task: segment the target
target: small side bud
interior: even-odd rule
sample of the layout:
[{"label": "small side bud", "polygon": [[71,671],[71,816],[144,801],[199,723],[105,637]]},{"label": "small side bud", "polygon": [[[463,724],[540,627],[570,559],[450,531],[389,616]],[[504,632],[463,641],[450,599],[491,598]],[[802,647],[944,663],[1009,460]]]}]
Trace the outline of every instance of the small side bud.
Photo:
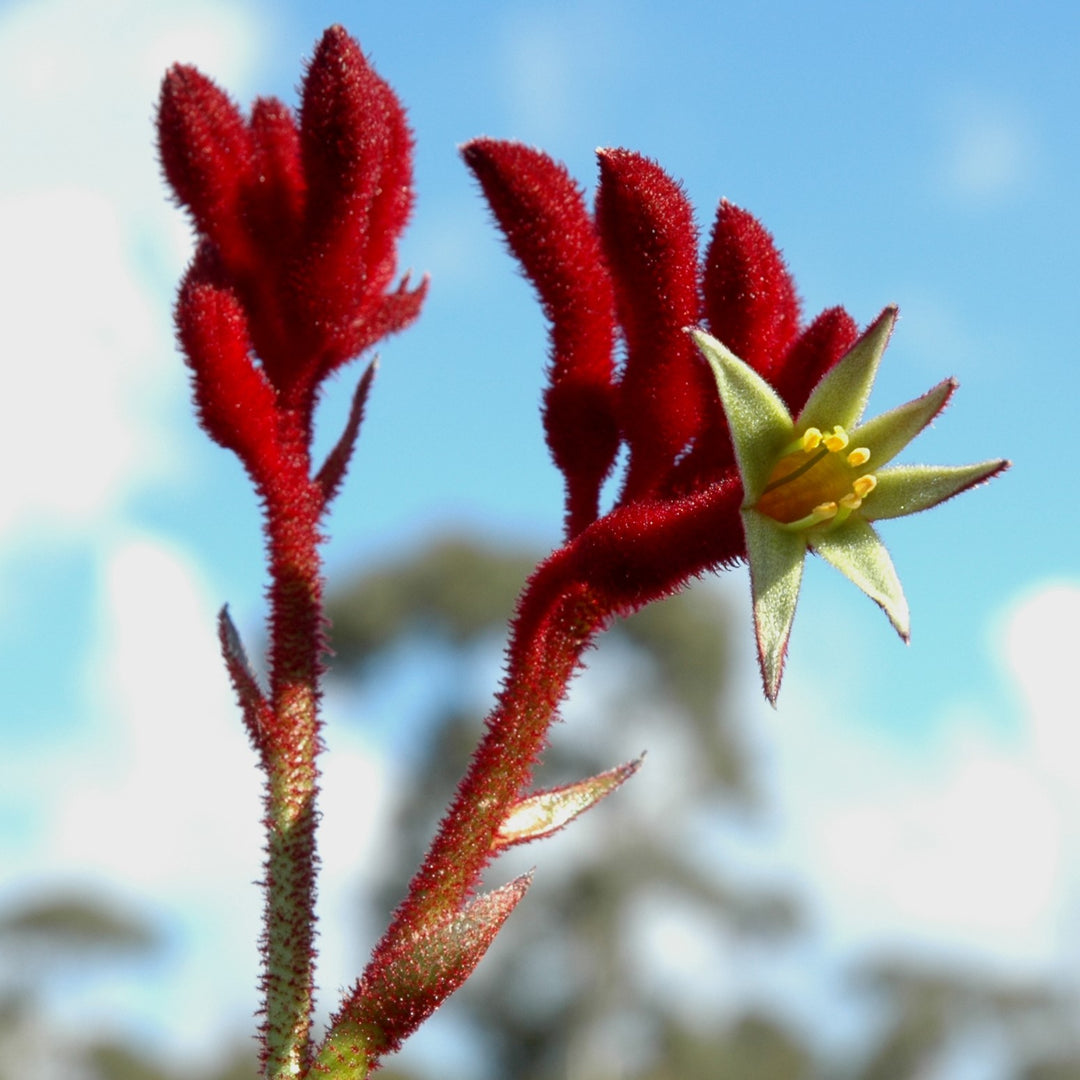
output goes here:
[{"label": "small side bud", "polygon": [[359,1057],[371,1064],[385,1054],[393,1051],[468,978],[531,883],[532,873],[519,877],[500,888],[472,899],[460,909],[413,933],[395,950],[375,957],[366,973],[333,1021],[318,1058],[316,1069],[326,1068],[330,1075],[349,1075],[340,1071],[342,1062]]},{"label": "small side bud", "polygon": [[520,800],[512,809],[500,828],[493,844],[494,850],[503,850],[512,846],[551,835],[610,794],[638,770],[644,759],[643,754],[636,759],[578,782],[553,789],[537,792]]}]

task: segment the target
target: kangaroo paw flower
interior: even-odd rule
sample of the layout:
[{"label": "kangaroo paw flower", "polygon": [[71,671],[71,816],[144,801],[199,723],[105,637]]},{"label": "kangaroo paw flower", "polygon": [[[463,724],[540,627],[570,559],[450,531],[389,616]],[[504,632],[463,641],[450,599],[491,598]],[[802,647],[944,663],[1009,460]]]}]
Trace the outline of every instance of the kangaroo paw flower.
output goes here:
[{"label": "kangaroo paw flower", "polygon": [[999,459],[966,466],[885,466],[941,412],[957,385],[947,379],[921,397],[862,424],[861,417],[896,318],[896,309],[888,307],[821,381],[795,419],[770,383],[717,340],[699,329],[692,334],[714,370],[745,493],[741,511],[750,568],[756,636],[765,692],[770,701],[776,701],[807,550],[817,552],[883,608],[898,633],[907,641],[910,631],[908,606],[891,558],[870,522],[911,514],[931,507],[1003,471],[1010,463]]}]

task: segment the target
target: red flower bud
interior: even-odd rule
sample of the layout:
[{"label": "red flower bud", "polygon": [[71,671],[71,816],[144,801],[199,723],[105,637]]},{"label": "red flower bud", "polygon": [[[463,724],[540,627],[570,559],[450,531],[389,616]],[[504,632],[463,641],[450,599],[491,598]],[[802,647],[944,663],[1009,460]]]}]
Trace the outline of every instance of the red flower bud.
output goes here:
[{"label": "red flower bud", "polygon": [[184,278],[175,310],[179,341],[192,373],[195,402],[201,425],[218,444],[237,453],[258,483],[274,473],[280,454],[276,433],[277,417],[276,392],[253,361],[246,316],[238,297],[216,279],[214,249],[203,248]]},{"label": "red flower bud", "polygon": [[478,138],[463,147],[463,158],[475,174],[511,249],[537,290],[550,325],[551,348],[548,386],[545,392],[543,418],[547,442],[555,462],[567,480],[567,535],[573,536],[597,517],[600,487],[614,463],[619,443],[613,353],[615,337],[614,296],[597,235],[580,189],[564,167],[542,152],[517,143]]},{"label": "red flower bud", "polygon": [[164,78],[158,114],[158,146],[164,174],[179,202],[190,211],[197,231],[215,244],[226,263],[236,268],[249,266],[253,257],[251,244],[241,216],[242,195],[255,175],[251,134],[234,102],[212,82],[192,66],[174,65]]},{"label": "red flower bud", "polygon": [[[273,389],[275,410],[292,414],[287,426],[308,440],[318,385],[330,372],[387,335],[404,328],[417,316],[427,287],[389,289],[395,272],[397,241],[411,210],[411,137],[402,107],[390,87],[373,71],[357,45],[340,26],[326,31],[310,64],[304,84],[300,125],[289,108],[273,98],[257,99],[249,124],[225,93],[192,67],[174,66],[163,83],[158,118],[159,143],[165,175],[180,201],[190,209],[207,259],[212,255],[217,284],[230,293],[234,316],[245,321],[244,349],[207,349],[192,364],[199,402],[219,401],[221,386],[235,383],[239,365],[217,372],[238,351],[253,351],[262,369],[250,369]],[[259,470],[249,439],[234,437],[214,408],[200,404],[200,416],[216,425],[210,435],[239,452],[253,473]],[[178,305],[181,343],[201,341],[195,292]]]},{"label": "red flower bud", "polygon": [[312,59],[303,87],[300,120],[301,155],[308,186],[303,246],[292,269],[291,282],[297,314],[306,329],[318,336],[310,344],[324,353],[319,362],[320,377],[351,357],[346,351],[354,339],[353,326],[376,310],[395,273],[397,239],[406,224],[412,205],[411,172],[412,139],[403,110],[394,93],[367,62],[356,42],[339,26],[327,30]]},{"label": "red flower bud", "polygon": [[712,334],[766,379],[771,379],[775,367],[798,333],[799,303],[793,282],[769,232],[749,213],[722,199],[719,206],[704,264],[703,291],[705,321]]},{"label": "red flower bud", "polygon": [[620,322],[626,335],[627,357],[621,388],[620,414],[623,433],[631,452],[623,498],[639,498],[657,490],[676,460],[701,429],[703,417],[715,400],[708,369],[689,337],[686,328],[699,322],[697,236],[692,210],[680,186],[653,161],[625,149],[599,151],[600,177],[595,215],[614,282]]}]

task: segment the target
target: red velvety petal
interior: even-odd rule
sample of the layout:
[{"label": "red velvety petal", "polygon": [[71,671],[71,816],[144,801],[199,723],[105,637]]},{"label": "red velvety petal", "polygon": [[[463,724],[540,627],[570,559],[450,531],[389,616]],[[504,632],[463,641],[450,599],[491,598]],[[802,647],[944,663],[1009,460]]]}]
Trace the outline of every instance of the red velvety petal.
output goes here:
[{"label": "red velvety petal", "polygon": [[833,307],[824,311],[800,334],[777,367],[773,377],[773,384],[793,415],[798,415],[816,385],[856,341],[859,335],[858,327],[853,318],[841,307]]},{"label": "red velvety petal", "polygon": [[356,42],[340,27],[332,27],[323,37],[312,59],[303,88],[300,128],[301,153],[308,186],[304,249],[291,275],[299,324],[316,330],[320,337],[311,341],[313,350],[351,333],[354,321],[375,305],[394,275],[396,241],[411,211],[411,137],[402,107],[391,89],[368,64]]},{"label": "red velvety petal", "polygon": [[256,237],[264,254],[279,257],[294,245],[302,220],[305,202],[306,186],[301,159],[299,135],[292,110],[275,98],[258,98],[252,108],[251,127],[255,168],[253,181],[245,200],[245,208],[252,235]]},{"label": "red velvety petal", "polygon": [[613,350],[615,338],[614,293],[582,191],[563,166],[542,152],[519,143],[477,138],[463,147],[463,158],[479,181],[494,216],[525,273],[536,288],[550,325],[549,385],[544,396],[544,424],[548,445],[568,484],[568,528],[571,535],[595,518],[600,486],[615,460],[619,439],[616,411]]},{"label": "red velvety petal", "polygon": [[710,332],[770,382],[775,368],[790,346],[798,332],[799,304],[794,283],[770,234],[751,214],[724,200],[720,204],[705,258],[703,281],[704,314]]},{"label": "red velvety petal", "polygon": [[253,149],[250,132],[237,106],[213,82],[191,66],[175,65],[166,75],[162,85],[157,118],[158,147],[164,173],[179,201],[189,209],[199,232],[215,242],[225,263],[236,270],[250,265],[254,257],[240,211],[241,195],[254,176]]},{"label": "red velvety petal", "polygon": [[348,332],[342,339],[340,347],[325,354],[320,374],[326,374],[363,352],[382,339],[406,328],[418,317],[428,289],[429,281],[426,275],[415,289],[409,290],[409,278],[406,274],[395,291],[378,297],[376,305],[361,318],[357,318]]},{"label": "red velvety petal", "polygon": [[280,457],[277,435],[277,408],[275,392],[261,369],[253,363],[245,311],[235,293],[215,280],[212,249],[203,248],[189,269],[180,290],[176,310],[178,339],[192,373],[194,398],[201,426],[216,442],[237,454],[257,481],[264,481],[274,472]]},{"label": "red velvety petal", "polygon": [[679,184],[650,159],[626,150],[599,151],[600,179],[596,207],[597,225],[615,286],[619,318],[626,338],[627,356],[621,387],[620,420],[631,454],[623,499],[638,498],[656,489],[686,445],[700,430],[705,404],[716,399],[708,370],[685,330],[698,321],[697,237],[692,210]]}]

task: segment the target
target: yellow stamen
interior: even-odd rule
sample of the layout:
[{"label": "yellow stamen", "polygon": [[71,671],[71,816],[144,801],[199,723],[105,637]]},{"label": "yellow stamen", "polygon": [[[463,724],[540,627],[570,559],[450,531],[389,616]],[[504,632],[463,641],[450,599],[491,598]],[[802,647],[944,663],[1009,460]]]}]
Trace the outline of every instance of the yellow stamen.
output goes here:
[{"label": "yellow stamen", "polygon": [[826,502],[815,507],[809,515],[795,521],[785,523],[780,521],[781,527],[791,531],[800,532],[835,518],[839,511],[839,505],[835,502]]},{"label": "yellow stamen", "polygon": [[866,497],[877,485],[877,479],[875,475],[871,474],[867,474],[855,480],[852,486],[855,494],[861,499]]},{"label": "yellow stamen", "polygon": [[842,426],[836,425],[830,435],[824,437],[823,441],[828,451],[836,453],[846,448],[849,442],[849,438]]},{"label": "yellow stamen", "polygon": [[867,447],[855,447],[843,454],[851,440],[842,425],[835,425],[826,436],[817,428],[809,428],[782,451],[753,507],[792,531],[827,530],[841,525],[876,486],[877,478],[872,474],[857,475],[872,455]]}]

